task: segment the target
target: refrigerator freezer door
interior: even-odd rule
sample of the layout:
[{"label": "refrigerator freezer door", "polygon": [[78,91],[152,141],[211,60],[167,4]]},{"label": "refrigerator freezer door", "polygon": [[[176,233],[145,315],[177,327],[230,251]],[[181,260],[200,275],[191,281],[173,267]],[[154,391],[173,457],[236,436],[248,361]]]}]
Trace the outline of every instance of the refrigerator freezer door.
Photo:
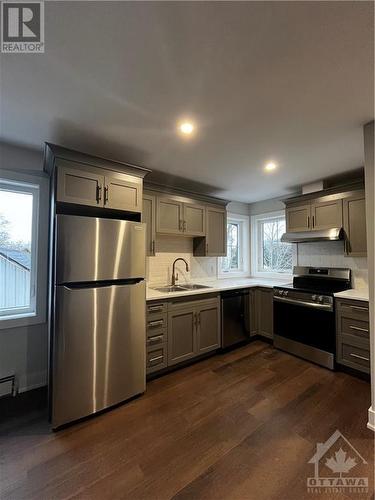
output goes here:
[{"label": "refrigerator freezer door", "polygon": [[139,278],[145,278],[145,224],[119,220],[68,215],[58,215],[56,226],[56,284],[80,282],[105,281],[120,279]]},{"label": "refrigerator freezer door", "polygon": [[52,424],[54,428],[104,409],[145,391],[145,281],[130,285],[101,286],[94,288],[70,288],[66,286],[56,286],[55,332],[53,345]]}]

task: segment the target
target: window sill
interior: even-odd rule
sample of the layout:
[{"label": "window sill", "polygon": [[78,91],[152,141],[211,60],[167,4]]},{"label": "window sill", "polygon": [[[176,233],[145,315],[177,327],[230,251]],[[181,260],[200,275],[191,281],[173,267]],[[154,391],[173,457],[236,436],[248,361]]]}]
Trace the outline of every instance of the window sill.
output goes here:
[{"label": "window sill", "polygon": [[282,273],[264,273],[258,272],[252,274],[251,277],[256,278],[268,279],[266,278],[273,279],[285,280],[290,280],[294,279],[292,274]]},{"label": "window sill", "polygon": [[34,312],[25,313],[16,315],[0,317],[0,330],[4,330],[8,329],[24,327],[41,324],[45,323],[46,319],[42,315],[38,315]]}]

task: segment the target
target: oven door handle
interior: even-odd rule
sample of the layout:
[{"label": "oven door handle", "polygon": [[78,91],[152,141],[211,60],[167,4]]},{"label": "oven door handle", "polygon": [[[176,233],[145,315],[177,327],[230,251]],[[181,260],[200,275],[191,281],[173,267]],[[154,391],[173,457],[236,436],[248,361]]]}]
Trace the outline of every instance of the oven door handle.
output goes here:
[{"label": "oven door handle", "polygon": [[323,310],[331,312],[333,311],[333,305],[327,304],[313,303],[287,298],[282,297],[274,296],[274,301],[282,302],[300,306]]}]

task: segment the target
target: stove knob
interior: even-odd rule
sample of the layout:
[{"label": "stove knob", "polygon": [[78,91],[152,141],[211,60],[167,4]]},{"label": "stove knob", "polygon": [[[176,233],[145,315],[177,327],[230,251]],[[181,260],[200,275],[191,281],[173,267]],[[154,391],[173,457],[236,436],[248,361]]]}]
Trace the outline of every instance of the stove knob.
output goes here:
[{"label": "stove knob", "polygon": [[323,296],[319,296],[318,298],[318,302],[321,303],[323,303],[324,299],[324,297]]},{"label": "stove knob", "polygon": [[283,296],[284,293],[283,290],[279,290],[279,292],[278,292],[280,296]]},{"label": "stove knob", "polygon": [[287,296],[288,295],[288,291],[284,291],[284,295]]},{"label": "stove knob", "polygon": [[315,301],[317,300],[317,295],[312,295],[312,300]]}]

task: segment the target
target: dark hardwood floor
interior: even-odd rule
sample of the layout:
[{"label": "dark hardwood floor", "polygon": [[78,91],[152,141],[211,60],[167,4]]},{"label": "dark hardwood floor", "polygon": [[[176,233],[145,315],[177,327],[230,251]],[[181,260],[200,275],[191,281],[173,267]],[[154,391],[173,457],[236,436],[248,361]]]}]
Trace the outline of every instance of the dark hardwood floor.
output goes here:
[{"label": "dark hardwood floor", "polygon": [[[50,432],[45,414],[40,409],[18,418],[6,419],[0,426],[0,500],[81,498],[86,499],[244,499],[371,498],[373,494],[374,434],[366,428],[367,411],[370,404],[370,383],[343,373],[334,373],[278,351],[259,340],[235,351],[213,357],[150,382],[145,395],[125,405],[56,433]],[[316,450],[316,444],[325,442],[338,428],[367,461],[365,473],[369,476],[369,493],[307,493],[306,481],[313,473],[313,465],[308,463]]]}]

